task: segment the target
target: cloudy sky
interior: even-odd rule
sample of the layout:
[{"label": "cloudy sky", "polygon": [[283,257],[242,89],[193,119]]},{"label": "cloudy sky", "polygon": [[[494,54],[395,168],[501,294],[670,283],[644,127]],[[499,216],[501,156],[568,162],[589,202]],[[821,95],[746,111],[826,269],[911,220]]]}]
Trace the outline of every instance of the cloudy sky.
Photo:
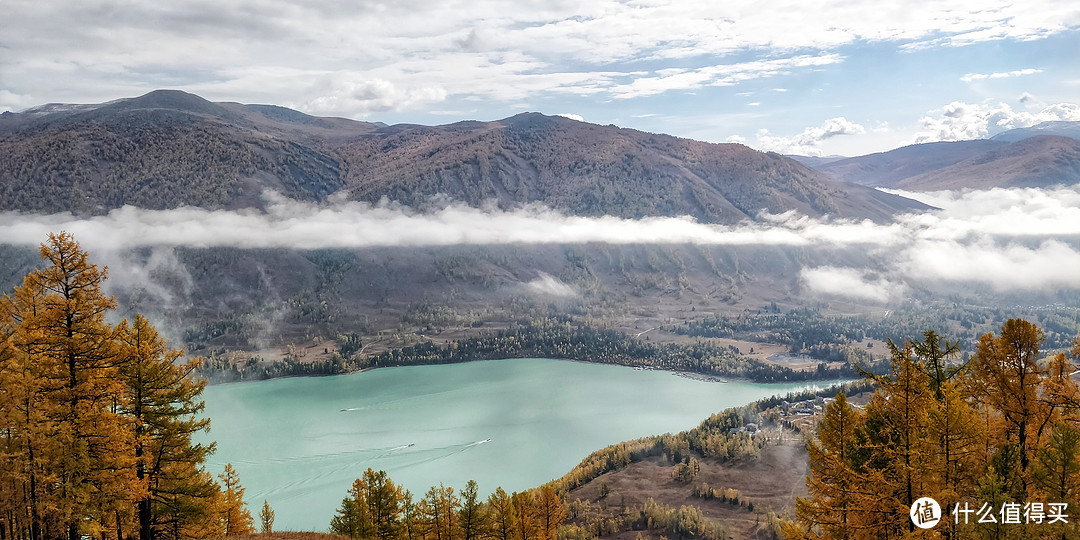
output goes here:
[{"label": "cloudy sky", "polygon": [[738,141],[760,149],[811,155],[856,155],[917,142],[977,138],[1051,119],[1080,120],[1080,3],[1075,0],[838,1],[562,0],[400,0],[395,2],[278,0],[4,0],[0,7],[0,110],[18,111],[49,102],[96,103],[162,88],[184,89],[215,101],[279,104],[314,114],[396,123],[443,124],[465,119],[493,120],[526,111],[571,115],[585,120],[717,142]]}]

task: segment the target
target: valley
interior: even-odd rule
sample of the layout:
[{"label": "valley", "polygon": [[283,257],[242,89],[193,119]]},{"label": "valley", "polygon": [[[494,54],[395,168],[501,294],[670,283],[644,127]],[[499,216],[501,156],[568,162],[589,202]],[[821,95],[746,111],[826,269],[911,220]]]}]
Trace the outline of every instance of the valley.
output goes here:
[{"label": "valley", "polygon": [[[263,498],[278,509],[281,527],[325,531],[338,500],[369,467],[386,470],[417,493],[442,482],[458,487],[475,478],[486,493],[501,485],[518,495],[551,480],[568,508],[567,539],[693,535],[772,539],[795,514],[795,496],[806,497],[807,443],[836,391],[821,388],[829,382],[896,377],[898,354],[887,345],[922,340],[931,329],[951,344],[950,370],[978,356],[983,339],[1019,317],[1039,327],[1040,362],[1073,353],[1080,321],[1080,177],[1072,122],[982,140],[927,144],[845,159],[797,159],[732,143],[715,144],[533,113],[437,126],[393,125],[311,116],[282,107],[209,101],[182,91],[157,91],[135,98],[84,106],[49,105],[0,116],[0,290],[12,291],[43,264],[37,247],[51,232],[68,231],[107,272],[101,291],[117,300],[109,325],[142,314],[185,358],[203,357],[198,374],[211,382],[204,395],[219,449],[207,463],[216,471],[231,463],[248,489],[249,507]],[[806,414],[792,413],[777,394],[810,389]],[[851,390],[858,415],[865,413],[872,384]]]}]

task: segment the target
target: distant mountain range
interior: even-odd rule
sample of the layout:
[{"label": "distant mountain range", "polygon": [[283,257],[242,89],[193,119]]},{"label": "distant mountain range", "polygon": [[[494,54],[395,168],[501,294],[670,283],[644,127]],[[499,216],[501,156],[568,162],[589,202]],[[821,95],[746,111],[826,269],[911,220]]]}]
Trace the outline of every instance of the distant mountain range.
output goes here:
[{"label": "distant mountain range", "polygon": [[795,209],[803,214],[886,220],[896,212],[925,208],[920,203],[860,186],[840,183],[792,159],[734,144],[713,144],[528,112],[495,122],[466,121],[444,126],[386,125],[335,118],[317,118],[283,107],[211,102],[186,92],[164,90],[98,105],[49,104],[19,113],[0,114],[0,209],[42,212],[70,211],[81,214],[99,214],[124,205],[158,209],[190,205],[211,208],[236,208],[262,205],[261,195],[267,188],[299,200],[321,200],[337,192],[353,200],[376,201],[386,199],[417,206],[438,196],[478,206],[494,202],[503,209],[536,202],[576,215],[629,217],[691,215],[705,222],[732,223],[757,216],[762,209],[774,213]]},{"label": "distant mountain range", "polygon": [[844,159],[830,159],[800,160],[837,180],[861,185],[919,191],[930,191],[961,188],[984,189],[996,187],[1043,187],[1055,185],[1072,185],[1080,183],[1080,122],[1047,122],[1031,127],[1007,131],[988,139],[953,142],[940,142],[912,145],[885,152]]},{"label": "distant mountain range", "polygon": [[[214,210],[266,206],[266,189],[301,201],[324,201],[331,197],[374,202],[385,199],[420,208],[450,198],[479,208],[493,204],[506,209],[537,202],[573,215],[629,217],[691,215],[702,221],[728,224],[758,217],[760,210],[888,221],[898,213],[926,209],[921,203],[868,188],[941,184],[976,186],[1028,176],[1052,180],[1075,159],[1076,141],[1043,133],[1019,141],[997,140],[919,145],[859,158],[806,160],[819,171],[794,159],[733,144],[713,144],[528,112],[495,122],[462,122],[442,126],[392,125],[315,117],[277,106],[216,103],[180,91],[155,91],[143,96],[96,105],[51,104],[0,116],[0,210],[98,215],[126,205],[158,210],[191,205]],[[875,268],[879,255],[859,244],[818,247],[758,245],[514,245],[349,249],[141,248],[112,256],[114,290],[124,311],[147,313],[172,332],[171,340],[199,353],[239,349],[279,358],[286,346],[358,331],[374,351],[432,339],[438,341],[563,311],[638,331],[713,313],[748,313],[768,305],[794,307],[814,302],[801,278],[803,268]],[[0,292],[7,291],[39,262],[35,249],[0,244]]]}]

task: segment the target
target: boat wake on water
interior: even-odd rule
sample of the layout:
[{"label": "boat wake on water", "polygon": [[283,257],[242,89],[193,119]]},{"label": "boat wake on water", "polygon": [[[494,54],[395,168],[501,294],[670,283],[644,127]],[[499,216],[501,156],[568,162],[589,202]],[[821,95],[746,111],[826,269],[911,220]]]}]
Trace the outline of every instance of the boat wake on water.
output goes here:
[{"label": "boat wake on water", "polygon": [[359,476],[364,468],[370,467],[403,470],[448,458],[464,452],[473,447],[492,442],[492,437],[481,440],[438,447],[418,447],[415,442],[389,447],[356,449],[342,452],[238,461],[243,464],[260,468],[290,466],[302,463],[309,467],[308,474],[277,485],[269,486],[254,494],[255,497],[274,497],[280,500],[298,499],[330,488],[344,477]]}]

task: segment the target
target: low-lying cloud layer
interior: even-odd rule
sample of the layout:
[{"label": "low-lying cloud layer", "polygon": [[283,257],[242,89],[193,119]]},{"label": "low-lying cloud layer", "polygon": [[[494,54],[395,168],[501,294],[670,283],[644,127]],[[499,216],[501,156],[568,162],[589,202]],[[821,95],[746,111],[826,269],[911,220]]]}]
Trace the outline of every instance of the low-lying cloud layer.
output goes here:
[{"label": "low-lying cloud layer", "polygon": [[[358,202],[304,203],[269,194],[267,210],[222,211],[188,208],[160,211],[123,207],[104,216],[81,218],[66,214],[41,215],[0,212],[0,244],[37,245],[51,232],[69,231],[87,250],[113,252],[134,247],[213,247],[314,249],[512,244],[691,244],[725,246],[795,246],[827,252],[832,249],[856,246],[872,255],[876,268],[853,268],[826,264],[802,269],[801,280],[808,292],[883,303],[902,297],[908,286],[946,282],[977,283],[999,291],[1080,289],[1080,187],[1049,189],[997,189],[986,191],[904,194],[941,209],[900,216],[891,224],[811,218],[790,213],[762,216],[758,221],[731,226],[698,223],[690,217],[657,217],[634,220],[611,217],[578,217],[535,205],[512,211],[473,208],[454,204],[423,213],[393,204],[372,205]],[[559,296],[575,294],[554,281],[540,279],[528,285]]]}]

